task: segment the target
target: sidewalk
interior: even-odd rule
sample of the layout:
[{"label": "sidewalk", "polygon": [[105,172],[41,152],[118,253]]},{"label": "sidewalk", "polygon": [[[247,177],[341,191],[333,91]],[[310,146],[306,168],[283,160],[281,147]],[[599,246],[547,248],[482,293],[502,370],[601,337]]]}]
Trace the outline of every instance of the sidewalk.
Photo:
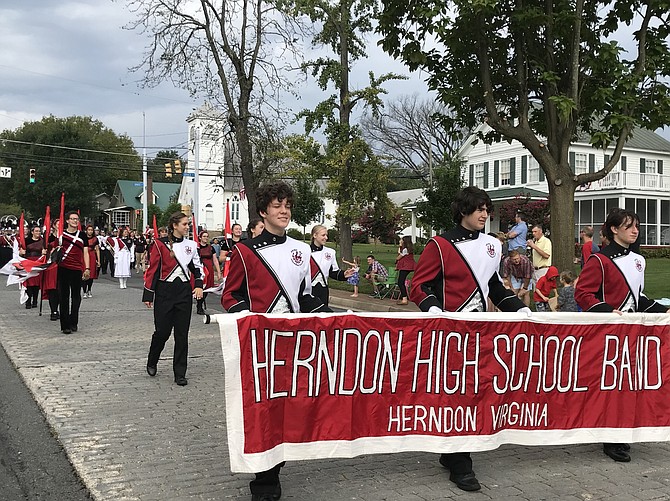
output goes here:
[{"label": "sidewalk", "polygon": [[[215,325],[204,325],[194,313],[190,335],[189,384],[185,388],[174,385],[171,367],[172,341],[168,342],[154,379],[145,373],[146,356],[153,327],[152,312],[141,303],[140,279],[133,275],[126,290],[119,290],[117,282],[103,276],[93,287],[94,298],[83,300],[79,332],[67,336],[60,332],[59,323],[19,306],[16,288],[0,287],[0,342],[37,401],[77,471],[96,500],[249,500],[249,474],[230,474],[225,421],[223,364],[218,330]],[[475,469],[483,488],[478,494],[468,494],[455,488],[433,454],[419,452],[288,463],[282,472],[283,500],[306,501],[440,500],[457,498],[466,500],[535,499],[598,500],[667,499],[670,488],[670,443],[633,444],[633,462],[619,465],[603,455],[601,444],[560,447],[530,447],[510,446],[474,455]],[[359,297],[355,304],[345,291],[333,291],[333,304],[343,308],[416,311],[414,306],[399,307],[393,301]],[[210,296],[210,310],[221,311],[215,298]]]}]

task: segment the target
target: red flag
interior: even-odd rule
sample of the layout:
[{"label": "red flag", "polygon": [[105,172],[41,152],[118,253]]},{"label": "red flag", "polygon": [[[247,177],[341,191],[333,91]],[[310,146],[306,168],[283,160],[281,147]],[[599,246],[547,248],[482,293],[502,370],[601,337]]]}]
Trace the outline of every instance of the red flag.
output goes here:
[{"label": "red flag", "polygon": [[229,200],[228,198],[226,202],[225,223],[225,238],[232,238],[232,229],[230,215],[230,207]]},{"label": "red flag", "polygon": [[78,230],[81,230],[82,229],[81,225],[81,221],[80,212],[78,208],[77,213],[79,217],[78,224]]},{"label": "red flag", "polygon": [[44,248],[46,248],[51,229],[51,225],[50,206],[47,206],[46,209],[44,220],[44,232],[43,236],[44,240]]},{"label": "red flag", "polygon": [[[229,198],[226,202],[225,223],[225,237],[227,240],[232,238],[232,229],[230,217],[230,209]],[[229,266],[230,258],[228,254],[227,256],[224,265],[223,273],[223,277],[226,278],[229,272]]]},{"label": "red flag", "polygon": [[24,249],[26,248],[25,243],[25,225],[24,214],[22,211],[19,222],[19,227],[18,240],[20,248]]},{"label": "red flag", "polygon": [[62,192],[61,197],[60,212],[58,226],[58,237],[62,237],[64,230],[64,223],[65,209],[64,196],[65,196],[64,192]]},{"label": "red flag", "polygon": [[159,237],[157,225],[156,216],[154,213],[152,222],[153,226],[153,231],[154,233],[153,238],[156,239]]}]

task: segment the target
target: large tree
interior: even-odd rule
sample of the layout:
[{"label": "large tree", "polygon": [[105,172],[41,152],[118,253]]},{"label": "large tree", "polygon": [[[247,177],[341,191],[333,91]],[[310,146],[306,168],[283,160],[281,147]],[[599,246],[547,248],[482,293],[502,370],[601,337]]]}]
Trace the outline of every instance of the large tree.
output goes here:
[{"label": "large tree", "polygon": [[353,125],[351,119],[354,108],[360,103],[376,113],[382,105],[381,96],[386,93],[382,86],[386,81],[402,77],[391,73],[376,77],[373,72],[369,72],[369,85],[362,89],[354,90],[350,88],[349,79],[352,63],[365,56],[366,43],[364,37],[372,31],[378,5],[376,0],[295,0],[295,13],[306,15],[321,28],[312,41],[315,47],[332,51],[338,58],[322,57],[304,64],[303,69],[315,76],[321,89],[325,91],[332,85],[337,92],[316,106],[315,110],[305,110],[298,115],[304,119],[307,135],[322,127],[327,138],[326,159],[320,164],[327,169],[321,174],[329,178],[327,193],[338,202],[337,223],[340,233],[340,251],[343,258],[348,260],[352,258],[351,225],[360,215],[362,207],[376,199],[386,198],[382,180],[385,175],[378,160],[368,145],[361,137],[360,128]]},{"label": "large tree", "polygon": [[[142,164],[130,138],[124,135],[118,135],[100,122],[89,117],[76,116],[65,118],[49,116],[39,121],[25,123],[15,131],[5,131],[0,134],[0,163],[12,168],[12,179],[0,184],[0,198],[17,203],[35,218],[43,216],[46,206],[50,205],[53,211],[59,210],[61,192],[65,192],[66,209],[80,209],[83,216],[94,216],[93,197],[104,192],[112,195],[117,179],[141,180]],[[29,183],[29,169],[35,169],[35,184]]]},{"label": "large tree", "polygon": [[[624,144],[637,127],[655,129],[670,123],[670,91],[667,78],[670,73],[670,55],[667,42],[670,25],[670,3],[666,0],[567,1],[563,0],[484,0],[470,1],[420,0],[408,3],[402,0],[384,0],[379,29],[383,35],[382,45],[387,52],[404,61],[413,69],[422,68],[428,72],[429,87],[437,92],[441,101],[455,112],[456,119],[461,125],[473,128],[484,120],[490,128],[485,141],[518,140],[536,158],[548,180],[551,208],[551,233],[555,264],[562,269],[571,269],[575,234],[573,207],[575,189],[580,185],[603,178],[618,163]],[[609,161],[598,171],[575,175],[569,161],[569,147],[580,132],[589,133],[593,146],[612,149]],[[627,41],[625,47],[618,39]]]},{"label": "large tree", "polygon": [[[253,122],[268,111],[268,106],[278,102],[279,91],[289,89],[294,82],[287,81],[282,65],[297,65],[298,46],[302,39],[299,24],[276,8],[276,2],[261,0],[247,1],[223,0],[215,3],[208,0],[126,0],[130,10],[136,13],[137,19],[130,27],[148,35],[150,41],[142,62],[134,70],[145,70],[144,84],[155,85],[166,80],[185,88],[194,96],[206,98],[225,110],[226,131],[233,135],[243,182],[247,193],[253,194],[261,181],[254,172],[253,151],[251,136]],[[256,216],[255,197],[247,197],[250,218]]]}]

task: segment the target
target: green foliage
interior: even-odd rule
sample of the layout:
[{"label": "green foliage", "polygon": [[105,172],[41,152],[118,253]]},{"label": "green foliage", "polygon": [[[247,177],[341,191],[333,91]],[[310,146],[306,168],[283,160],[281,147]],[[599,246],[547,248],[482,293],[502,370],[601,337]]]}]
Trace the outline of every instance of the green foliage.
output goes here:
[{"label": "green foliage", "polygon": [[461,162],[458,160],[453,160],[447,165],[436,168],[434,172],[434,185],[425,190],[426,201],[419,203],[417,207],[420,219],[429,224],[437,230],[446,230],[452,228],[454,224],[450,207],[453,200],[457,192],[462,188],[461,167]]},{"label": "green foliage", "polygon": [[[76,116],[65,118],[49,116],[37,122],[27,122],[14,131],[5,131],[0,134],[0,152],[0,163],[13,168],[13,177],[0,185],[0,198],[8,202],[18,204],[31,214],[43,215],[48,204],[53,211],[59,211],[61,192],[65,192],[66,210],[79,209],[83,217],[90,217],[94,214],[93,195],[105,192],[109,194],[113,192],[117,179],[140,180],[141,161],[130,139],[124,135],[119,136],[100,122],[89,117]],[[36,170],[36,181],[33,185],[29,183],[29,171],[32,167]]]},{"label": "green foliage", "polygon": [[304,240],[305,235],[300,231],[294,228],[289,228],[286,232],[286,234],[290,237],[300,241]]},{"label": "green foliage", "polygon": [[159,227],[163,226],[167,226],[170,217],[173,213],[182,211],[182,207],[180,203],[174,202],[168,205],[165,210],[161,215],[160,218],[157,215],[157,223]]},{"label": "green foliage", "polygon": [[314,180],[304,176],[296,179],[293,185],[294,191],[294,204],[292,208],[292,219],[300,226],[305,227],[315,220],[319,213],[323,210],[324,204],[323,200]]},{"label": "green foliage", "polygon": [[[567,270],[572,262],[572,236],[574,232],[574,191],[579,185],[603,178],[608,173],[604,169],[575,175],[568,161],[570,145],[580,133],[588,133],[595,148],[615,147],[611,162],[617,162],[624,144],[636,127],[655,130],[670,123],[670,61],[668,11],[668,1],[634,0],[578,2],[529,0],[522,2],[507,0],[448,1],[442,0],[384,0],[379,20],[380,43],[386,52],[406,63],[413,70],[427,71],[429,88],[436,91],[441,102],[452,111],[458,125],[469,129],[487,123],[479,136],[488,143],[517,140],[532,154],[546,174],[552,208],[551,230],[555,264]],[[616,31],[629,32],[634,24],[632,37],[623,37]]]},{"label": "green foliage", "polygon": [[[182,175],[186,167],[186,160],[180,160],[181,166],[182,174],[176,174],[175,169],[174,160],[180,159],[178,151],[174,150],[162,150],[157,153],[155,157],[147,161],[147,170],[153,181],[158,182],[180,182],[183,176]],[[167,177],[166,166],[165,166],[168,162],[171,166],[172,177]]]},{"label": "green foliage", "polygon": [[[0,216],[10,215],[14,215],[18,218],[22,210],[20,205],[16,204],[0,203]],[[36,219],[44,215],[40,215],[34,216],[33,214],[29,214]]]},{"label": "green foliage", "polygon": [[373,206],[367,207],[363,215],[357,222],[360,227],[366,232],[367,236],[378,239],[385,244],[391,244],[397,241],[397,234],[402,228],[403,218],[402,211],[394,206],[390,201],[386,202],[381,201]]}]

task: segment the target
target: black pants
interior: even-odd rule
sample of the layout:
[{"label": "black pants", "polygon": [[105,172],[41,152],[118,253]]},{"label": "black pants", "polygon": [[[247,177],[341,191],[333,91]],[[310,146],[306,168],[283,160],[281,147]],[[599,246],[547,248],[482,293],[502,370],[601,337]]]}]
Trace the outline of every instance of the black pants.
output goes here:
[{"label": "black pants", "polygon": [[31,306],[35,307],[37,305],[40,288],[39,286],[27,286],[26,289],[28,300],[31,304]]},{"label": "black pants", "polygon": [[59,306],[60,302],[59,293],[58,289],[51,289],[47,291],[48,299],[51,313],[59,313]]},{"label": "black pants", "polygon": [[187,368],[188,346],[188,333],[190,325],[192,309],[192,293],[190,282],[183,282],[178,279],[173,282],[158,282],[155,292],[154,303],[154,315],[155,331],[152,337],[147,364],[151,366],[156,366],[167,341],[174,329],[174,348],[173,369],[175,377],[185,377]]},{"label": "black pants", "polygon": [[92,277],[87,280],[82,282],[83,290],[86,294],[86,292],[90,292],[92,287],[93,281]]},{"label": "black pants", "polygon": [[58,266],[58,283],[61,330],[70,329],[78,326],[79,312],[81,301],[82,270],[74,270]]},{"label": "black pants", "polygon": [[271,469],[263,472],[255,473],[255,479],[250,482],[250,489],[252,494],[262,495],[263,494],[275,494],[278,489],[280,489],[280,485],[279,474],[281,469],[286,463],[282,462]]},{"label": "black pants", "polygon": [[110,250],[102,250],[101,253],[101,273],[106,275],[108,266],[110,270],[110,274],[113,275],[114,273],[114,262],[112,254]]},{"label": "black pants", "polygon": [[458,475],[472,472],[472,460],[469,452],[458,452],[460,453],[441,454],[440,463],[447,466],[452,474]]},{"label": "black pants", "polygon": [[400,289],[401,293],[400,299],[408,298],[408,292],[405,283],[407,278],[412,271],[413,270],[400,270],[398,273],[398,279],[397,284]]}]

